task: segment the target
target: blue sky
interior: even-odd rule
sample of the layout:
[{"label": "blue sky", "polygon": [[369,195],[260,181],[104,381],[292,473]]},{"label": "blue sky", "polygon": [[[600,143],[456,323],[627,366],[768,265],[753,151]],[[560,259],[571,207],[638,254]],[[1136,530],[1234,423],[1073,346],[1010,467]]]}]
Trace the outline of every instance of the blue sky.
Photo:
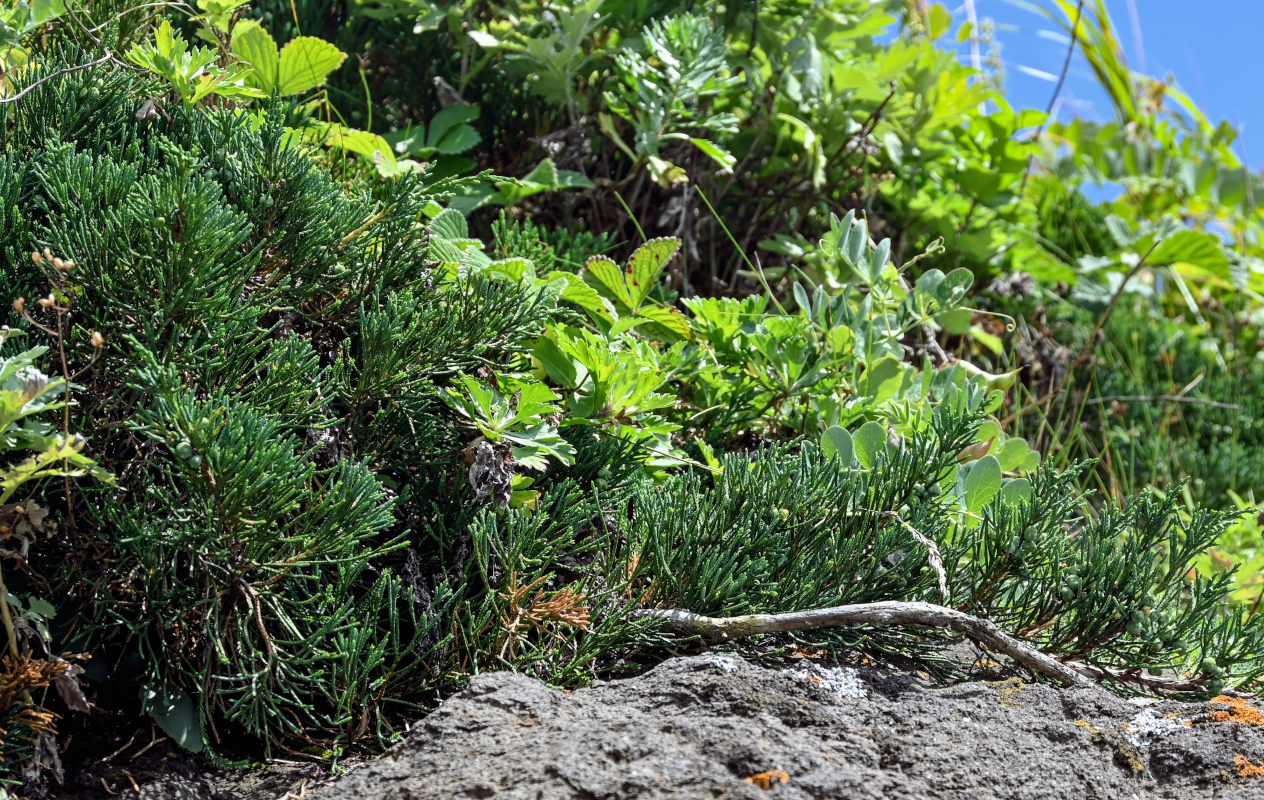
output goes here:
[{"label": "blue sky", "polygon": [[[1214,123],[1224,119],[1242,131],[1240,155],[1255,169],[1264,168],[1264,0],[1105,0],[1132,70],[1160,77],[1173,76],[1180,87],[1203,108]],[[1030,0],[1030,4],[1009,0],[973,0],[979,19],[992,19],[997,25],[996,39],[1001,43],[1010,100],[1017,107],[1046,108],[1056,82],[1032,74],[1027,69],[1057,75],[1066,53],[1066,39],[1051,19],[1022,6],[1034,4],[1053,6],[1049,0]],[[1107,119],[1111,112],[1086,63],[1073,60],[1063,92],[1059,117],[1071,114],[1092,118]],[[965,8],[950,0],[944,3],[959,21],[965,19]],[[1096,0],[1086,0],[1086,8],[1094,6]]]}]

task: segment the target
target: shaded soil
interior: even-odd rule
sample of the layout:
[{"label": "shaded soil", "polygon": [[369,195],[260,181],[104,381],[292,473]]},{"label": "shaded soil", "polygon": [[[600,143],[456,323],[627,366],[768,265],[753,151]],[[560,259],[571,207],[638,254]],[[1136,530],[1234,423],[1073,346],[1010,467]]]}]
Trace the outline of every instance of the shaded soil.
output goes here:
[{"label": "shaded soil", "polygon": [[[248,772],[200,771],[190,759],[169,754],[166,776],[138,762],[133,771],[141,791],[113,785],[122,797],[224,800],[275,798],[393,800],[484,798],[568,800],[617,800],[621,798],[923,798],[971,800],[1037,798],[1264,798],[1264,715],[1242,700],[1196,704],[1119,698],[1097,687],[1062,689],[1010,679],[940,686],[919,674],[876,668],[828,668],[805,662],[795,669],[769,670],[723,654],[672,659],[640,676],[565,693],[518,674],[490,673],[476,677],[469,688],[447,700],[384,756],[332,779],[313,765],[286,765]],[[57,797],[107,797],[82,784]]]}]

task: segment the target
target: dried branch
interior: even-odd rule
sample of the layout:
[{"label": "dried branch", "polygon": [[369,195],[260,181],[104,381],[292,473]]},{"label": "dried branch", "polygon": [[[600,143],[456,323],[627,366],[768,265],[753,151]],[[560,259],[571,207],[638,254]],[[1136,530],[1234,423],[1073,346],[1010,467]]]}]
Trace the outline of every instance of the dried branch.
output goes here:
[{"label": "dried branch", "polygon": [[992,651],[1001,653],[1026,667],[1066,685],[1092,685],[1088,671],[1059,661],[1002,632],[993,622],[946,607],[922,602],[887,601],[777,614],[760,614],[721,618],[704,616],[680,609],[645,609],[638,616],[663,620],[672,631],[684,635],[695,635],[711,641],[739,638],[762,634],[837,626],[860,625],[911,625],[952,630]]},{"label": "dried branch", "polygon": [[0,98],[0,104],[6,104],[15,102],[23,96],[44,82],[60,76],[104,64],[114,59],[113,54],[106,50],[105,55],[94,61],[80,65],[64,68],[35,81],[11,97],[5,98]]}]

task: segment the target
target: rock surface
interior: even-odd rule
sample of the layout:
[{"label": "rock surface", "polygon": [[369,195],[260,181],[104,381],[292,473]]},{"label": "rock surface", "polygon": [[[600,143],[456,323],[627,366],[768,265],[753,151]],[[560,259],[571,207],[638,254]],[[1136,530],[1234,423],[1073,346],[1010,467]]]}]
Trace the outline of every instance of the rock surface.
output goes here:
[{"label": "rock surface", "polygon": [[495,673],[478,676],[467,690],[447,700],[386,756],[320,787],[308,787],[304,800],[402,800],[481,798],[512,800],[614,800],[625,798],[923,798],[972,800],[1036,798],[1264,798],[1264,718],[1249,705],[1126,701],[1097,688],[1060,689],[1011,680],[940,686],[913,675],[812,667],[771,671],[729,656],[711,655],[670,660],[642,676],[563,693],[519,674]]}]

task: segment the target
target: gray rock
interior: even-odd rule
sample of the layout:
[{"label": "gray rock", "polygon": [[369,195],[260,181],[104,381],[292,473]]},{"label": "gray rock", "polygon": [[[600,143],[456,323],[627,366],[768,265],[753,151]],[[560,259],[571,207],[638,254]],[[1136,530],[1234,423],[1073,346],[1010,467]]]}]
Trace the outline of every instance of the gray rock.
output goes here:
[{"label": "gray rock", "polygon": [[[488,798],[511,800],[617,800],[624,798],[917,798],[951,800],[1066,798],[1264,798],[1264,781],[1241,777],[1236,757],[1264,763],[1264,728],[1211,720],[1209,704],[1128,702],[1095,687],[1065,689],[1008,681],[939,686],[911,675],[832,669],[769,670],[727,655],[672,659],[642,676],[563,693],[521,675],[494,672],[476,677],[467,690],[447,700],[384,757],[306,794],[310,800],[402,800]],[[789,778],[764,789],[745,778],[769,771],[783,771]]]}]

